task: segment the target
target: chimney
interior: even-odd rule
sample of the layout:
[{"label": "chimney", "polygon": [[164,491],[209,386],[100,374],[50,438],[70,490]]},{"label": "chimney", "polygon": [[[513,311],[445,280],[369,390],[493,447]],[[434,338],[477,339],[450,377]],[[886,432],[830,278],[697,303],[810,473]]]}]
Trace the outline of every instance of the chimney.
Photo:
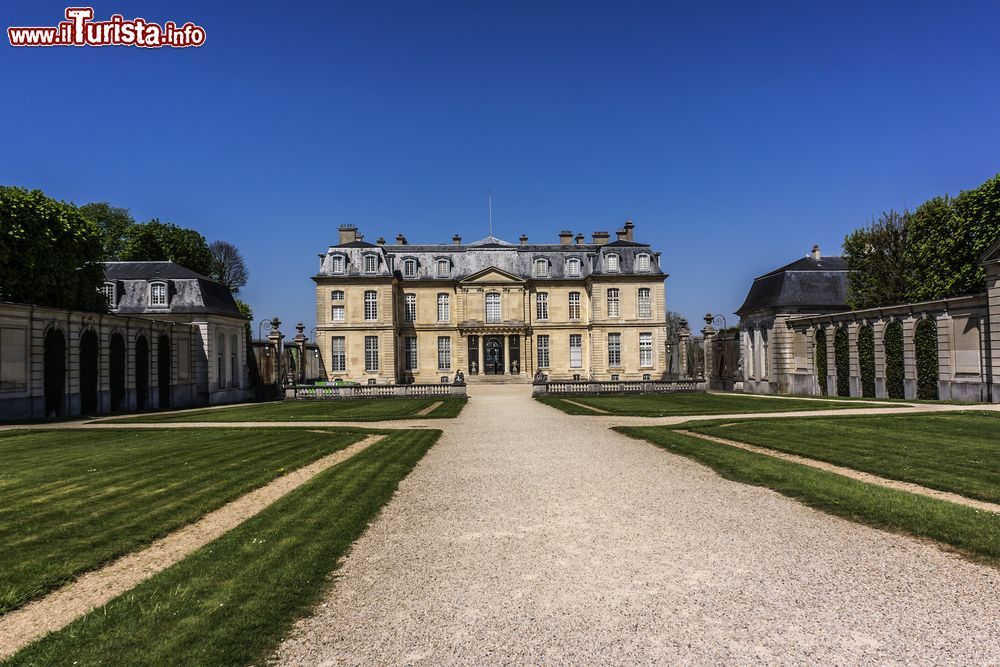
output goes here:
[{"label": "chimney", "polygon": [[628,233],[624,228],[622,229],[617,230],[616,235],[618,241],[622,241],[627,239],[626,238]]},{"label": "chimney", "polygon": [[522,234],[519,239],[521,247],[529,245],[528,244],[528,236],[524,234]]},{"label": "chimney", "polygon": [[453,245],[458,246],[462,245],[461,244],[462,238],[460,235],[456,234],[452,237]]},{"label": "chimney", "polygon": [[812,247],[811,255],[814,260],[818,261],[821,259],[821,255],[820,246],[817,244]]},{"label": "chimney", "polygon": [[624,227],[626,234],[625,240],[630,241],[634,240],[634,231],[635,224],[630,220],[626,220]]},{"label": "chimney", "polygon": [[385,245],[386,242],[384,238],[384,237],[379,236],[376,242],[379,246]]},{"label": "chimney", "polygon": [[592,235],[592,240],[593,244],[598,245],[603,245],[607,243],[610,236],[609,232],[603,231],[595,231]]},{"label": "chimney", "polygon": [[353,242],[357,240],[357,227],[352,224],[346,224],[338,226],[339,236],[339,245],[342,245]]},{"label": "chimney", "polygon": [[397,235],[396,240],[397,245],[407,245],[407,240],[405,236],[401,233]]},{"label": "chimney", "polygon": [[582,233],[578,233],[575,239],[577,245],[581,245],[584,243],[585,237]]},{"label": "chimney", "polygon": [[568,230],[564,230],[559,233],[560,245],[570,245],[572,241],[573,237],[573,232]]}]

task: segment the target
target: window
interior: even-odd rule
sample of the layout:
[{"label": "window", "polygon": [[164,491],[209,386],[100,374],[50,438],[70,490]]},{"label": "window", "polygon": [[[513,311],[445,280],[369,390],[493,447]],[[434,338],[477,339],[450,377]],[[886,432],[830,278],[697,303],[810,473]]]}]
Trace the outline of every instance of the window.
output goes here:
[{"label": "window", "polygon": [[364,258],[365,273],[373,273],[377,272],[378,268],[378,259],[376,255],[372,254],[367,254]]},{"label": "window", "polygon": [[581,263],[579,259],[575,258],[572,258],[567,261],[567,275],[571,277],[579,277],[580,273]]},{"label": "window", "polygon": [[537,350],[538,368],[548,368],[550,364],[550,357],[549,353],[550,349],[548,335],[539,335],[537,338]]},{"label": "window", "polygon": [[451,367],[451,337],[438,337],[438,370],[449,370]]},{"label": "window", "polygon": [[447,259],[442,259],[437,261],[437,277],[448,277],[450,274],[450,263]]},{"label": "window", "polygon": [[223,386],[225,382],[224,376],[225,372],[224,358],[225,354],[225,336],[220,334],[217,338],[217,383],[219,387]]},{"label": "window", "polygon": [[344,372],[346,369],[346,346],[344,337],[331,337],[331,372]]},{"label": "window", "polygon": [[652,333],[639,333],[639,365],[643,368],[648,368],[653,366],[653,352]]},{"label": "window", "polygon": [[417,336],[409,336],[404,339],[405,361],[405,370],[410,371],[416,370],[418,367]]},{"label": "window", "polygon": [[365,336],[365,368],[366,372],[376,372],[379,368],[379,356],[378,354],[379,346],[378,336]]},{"label": "window", "polygon": [[23,328],[12,328],[0,328],[0,391],[22,390],[27,387],[27,360],[28,356],[27,339],[27,331]]},{"label": "window", "polygon": [[608,272],[619,272],[619,256],[616,254],[607,254],[606,257],[606,268]]},{"label": "window", "polygon": [[609,367],[621,367],[621,333],[608,333],[608,363]]},{"label": "window", "polygon": [[344,292],[342,291],[336,290],[331,292],[331,321],[344,321],[346,318],[346,313],[344,301]]},{"label": "window", "polygon": [[534,260],[534,275],[536,276],[543,277],[548,276],[549,270],[549,264],[547,260],[542,258]]},{"label": "window", "polygon": [[569,318],[572,320],[579,320],[581,317],[581,309],[580,292],[569,292]]},{"label": "window", "polygon": [[548,320],[548,293],[536,293],[536,320]]},{"label": "window", "polygon": [[415,322],[416,318],[416,294],[404,294],[404,322]]},{"label": "window", "polygon": [[613,318],[620,317],[620,292],[618,288],[609,288],[607,292],[607,316]]},{"label": "window", "polygon": [[367,321],[373,321],[378,319],[378,313],[377,292],[373,290],[364,291],[364,319]]},{"label": "window", "polygon": [[501,322],[501,313],[500,294],[495,292],[486,293],[485,299],[486,305],[486,319],[487,323],[497,323]]},{"label": "window", "polygon": [[107,304],[109,309],[113,309],[116,305],[115,292],[115,284],[111,282],[106,282],[99,290],[105,298]]},{"label": "window", "polygon": [[405,259],[403,265],[403,269],[404,277],[411,278],[416,276],[417,272],[417,263],[415,259]]},{"label": "window", "polygon": [[345,260],[344,256],[340,255],[335,255],[331,257],[331,269],[332,273],[340,274],[344,272]]},{"label": "window", "polygon": [[582,334],[572,334],[569,336],[570,358],[570,368],[582,368]]},{"label": "window", "polygon": [[238,381],[237,352],[238,347],[237,338],[234,334],[230,340],[230,371],[229,384],[232,386],[236,386],[240,383]]},{"label": "window", "polygon": [[149,299],[149,305],[152,307],[165,307],[168,305],[167,296],[167,287],[166,283],[159,282],[150,284]]},{"label": "window", "polygon": [[636,256],[636,270],[642,272],[648,272],[650,269],[650,255],[645,253],[641,253]]},{"label": "window", "polygon": [[450,322],[450,302],[448,294],[441,293],[437,295],[437,316],[438,322]]},{"label": "window", "polygon": [[651,317],[651,292],[649,288],[638,288],[638,317],[643,318],[647,318]]}]

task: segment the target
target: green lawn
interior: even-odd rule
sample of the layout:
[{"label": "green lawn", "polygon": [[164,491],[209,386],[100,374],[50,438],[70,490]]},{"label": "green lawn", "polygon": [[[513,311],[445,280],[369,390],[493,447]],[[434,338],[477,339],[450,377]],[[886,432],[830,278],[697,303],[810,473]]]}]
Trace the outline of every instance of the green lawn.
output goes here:
[{"label": "green lawn", "polygon": [[[128,422],[137,423],[221,422],[300,421],[375,421],[416,418],[455,418],[462,410],[467,400],[463,398],[422,399],[388,398],[382,399],[322,400],[275,402],[247,404],[224,408],[196,410],[172,413],[150,413],[108,420],[117,423]],[[415,414],[439,402],[443,403],[425,416]]]},{"label": "green lawn", "polygon": [[1000,502],[1000,413],[948,413],[942,414],[794,418],[790,419],[747,420],[728,424],[690,424],[688,430],[732,439],[820,460],[847,467],[991,502]]},{"label": "green lawn", "polygon": [[819,401],[747,396],[735,394],[676,393],[656,395],[594,396],[571,396],[566,398],[548,397],[537,398],[542,402],[572,415],[592,415],[600,413],[566,402],[568,400],[594,407],[616,415],[655,417],[672,416],[757,413],[856,408],[860,406],[841,401]]},{"label": "green lawn", "polygon": [[616,430],[630,436],[647,440],[672,452],[692,459],[712,468],[725,478],[753,485],[767,487],[819,510],[886,530],[934,540],[974,559],[1000,566],[1000,515],[974,509],[944,501],[857,481],[821,470],[685,435],[669,427],[623,427]]},{"label": "green lawn", "polygon": [[364,437],[363,432],[343,431],[327,434],[311,433],[302,429],[104,430],[13,431],[0,434],[0,613],[16,608],[86,571],[136,549],[289,471],[347,446]]},{"label": "green lawn", "polygon": [[200,666],[263,664],[297,617],[303,615],[324,594],[337,563],[394,492],[400,482],[440,436],[440,430],[396,432],[348,460],[320,474],[255,517],[166,570],[67,627],[36,642],[11,658],[9,665],[131,664]]}]

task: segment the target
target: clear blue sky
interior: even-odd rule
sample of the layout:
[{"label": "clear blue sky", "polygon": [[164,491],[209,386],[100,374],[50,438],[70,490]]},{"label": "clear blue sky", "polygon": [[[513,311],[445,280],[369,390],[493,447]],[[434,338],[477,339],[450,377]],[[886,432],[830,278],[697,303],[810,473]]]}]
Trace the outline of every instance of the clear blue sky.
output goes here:
[{"label": "clear blue sky", "polygon": [[[486,235],[486,192],[494,190],[496,235],[554,242],[559,229],[614,231],[627,217],[635,220],[637,237],[663,251],[669,308],[683,312],[697,329],[706,310],[732,314],[755,276],[805,254],[814,242],[833,254],[848,231],[888,208],[911,207],[932,196],[974,187],[1000,170],[1000,2],[564,2],[238,2],[115,2],[96,3],[96,15],[196,22],[207,29],[207,43],[199,49],[71,48],[17,50],[0,45],[2,71],[0,183],[27,186],[73,202],[106,201],[132,209],[137,219],[162,218],[238,244],[248,261],[252,279],[244,293],[259,319],[277,314],[284,322],[314,324],[313,274],[339,223],[356,223],[369,240],[404,232],[412,242],[443,242],[457,232],[469,240]],[[66,5],[45,0],[3,3],[2,25],[56,25]]]}]

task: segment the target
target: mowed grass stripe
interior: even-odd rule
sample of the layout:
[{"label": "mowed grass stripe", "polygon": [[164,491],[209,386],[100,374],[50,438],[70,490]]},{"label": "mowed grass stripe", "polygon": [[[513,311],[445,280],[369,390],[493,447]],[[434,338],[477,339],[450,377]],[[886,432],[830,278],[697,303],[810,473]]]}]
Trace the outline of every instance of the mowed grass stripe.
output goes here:
[{"label": "mowed grass stripe", "polygon": [[695,432],[744,442],[938,490],[995,503],[1000,502],[1000,413],[962,413],[840,417],[836,418],[815,417],[735,422],[727,424],[689,424],[686,428]]},{"label": "mowed grass stripe", "polygon": [[1000,515],[898,490],[861,482],[839,475],[768,456],[684,435],[668,427],[620,427],[615,430],[629,436],[645,440],[710,467],[727,479],[769,488],[821,511],[892,532],[933,540],[975,560],[1000,566]]},{"label": "mowed grass stripe", "polygon": [[[865,406],[856,403],[745,396],[734,394],[714,394],[681,392],[672,394],[604,396],[568,396],[564,398],[548,396],[537,399],[570,415],[595,415],[594,408],[613,415],[626,416],[660,417],[698,415],[714,415],[853,409]],[[879,407],[896,407],[887,405]]]},{"label": "mowed grass stripe", "polygon": [[10,665],[118,663],[122,664],[225,665],[262,664],[294,622],[317,601],[331,582],[329,576],[349,547],[391,497],[400,482],[440,436],[440,431],[408,431],[394,433],[352,458],[320,474],[247,522],[106,605],[21,651],[8,661]]},{"label": "mowed grass stripe", "polygon": [[[0,490],[0,598],[0,613],[7,612],[65,583],[82,572],[96,568],[190,522],[281,475],[360,440],[365,434],[351,431],[329,434],[309,433],[299,429],[209,429],[177,431],[76,430],[18,432],[0,439],[0,476],[7,482]],[[65,479],[72,492],[51,495],[40,503],[25,491],[41,486],[51,489],[56,481]],[[57,453],[68,454],[62,461]]]},{"label": "mowed grass stripe", "polygon": [[[460,413],[467,399],[461,398],[433,398],[427,399],[381,398],[375,399],[320,400],[274,402],[173,413],[153,413],[102,421],[106,423],[182,423],[205,422],[351,421],[383,421],[401,419],[430,419],[455,417]],[[420,411],[433,406],[440,401],[441,405],[425,415],[417,415]]]}]

